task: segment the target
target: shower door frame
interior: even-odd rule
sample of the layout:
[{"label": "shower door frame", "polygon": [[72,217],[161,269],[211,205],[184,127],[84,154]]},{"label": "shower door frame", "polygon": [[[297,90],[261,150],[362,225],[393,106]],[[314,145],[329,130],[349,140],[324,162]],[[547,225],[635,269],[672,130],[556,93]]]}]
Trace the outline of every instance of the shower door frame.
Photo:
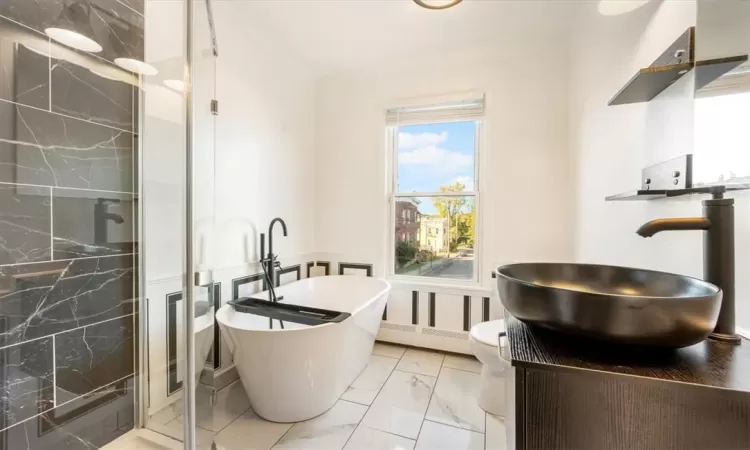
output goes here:
[{"label": "shower door frame", "polygon": [[[184,52],[183,56],[184,102],[184,130],[185,134],[183,196],[183,220],[181,224],[183,233],[181,286],[183,303],[183,364],[182,371],[185,375],[182,384],[183,419],[184,423],[182,440],[184,449],[192,450],[196,449],[196,394],[197,380],[193,373],[195,365],[195,290],[205,284],[206,280],[210,281],[209,298],[213,298],[213,271],[196,272],[195,255],[194,177],[197,176],[194,165],[195,137],[194,91],[193,87],[195,38],[194,34],[195,0],[184,0],[183,31]],[[150,387],[149,356],[149,300],[146,296],[145,231],[145,203],[141,199],[138,203],[139,254],[137,266],[140,274],[137,289],[139,293],[139,338],[136,361],[140,378],[136,385],[136,396],[135,415],[137,428],[148,428]],[[218,56],[213,17],[210,0],[203,0],[206,4],[214,57]],[[145,114],[144,90],[139,89],[139,130],[144,130]],[[140,157],[138,165],[138,192],[144,196],[144,158]],[[144,148],[142,140],[140,150]]]},{"label": "shower door frame", "polygon": [[194,16],[193,8],[194,4],[193,0],[185,0],[185,65],[184,69],[185,91],[185,130],[186,134],[185,147],[185,210],[183,253],[183,288],[184,308],[185,376],[183,384],[183,414],[184,422],[183,441],[185,450],[195,450],[195,396],[196,380],[193,372],[195,365],[195,352],[194,320],[195,302],[193,287],[194,260],[193,247],[193,178],[194,174],[193,165],[194,136],[193,135],[193,29],[192,24]]}]

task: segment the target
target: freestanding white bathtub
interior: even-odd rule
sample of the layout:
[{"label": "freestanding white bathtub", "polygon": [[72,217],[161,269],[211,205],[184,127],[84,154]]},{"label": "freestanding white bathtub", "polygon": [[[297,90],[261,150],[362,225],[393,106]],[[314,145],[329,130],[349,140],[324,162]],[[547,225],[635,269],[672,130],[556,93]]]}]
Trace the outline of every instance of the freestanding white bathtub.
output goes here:
[{"label": "freestanding white bathtub", "polygon": [[[306,279],[288,284],[276,289],[277,296],[284,296],[281,302],[352,313],[344,322],[313,326],[284,322],[285,329],[281,329],[277,320],[273,320],[273,330],[269,329],[269,318],[236,312],[231,305],[224,305],[216,315],[222,333],[227,341],[240,377],[255,412],[264,419],[276,422],[297,422],[315,417],[330,409],[368,363],[390,290],[390,284],[382,279],[357,276],[326,276]],[[258,298],[268,298],[268,292],[252,295]]]}]

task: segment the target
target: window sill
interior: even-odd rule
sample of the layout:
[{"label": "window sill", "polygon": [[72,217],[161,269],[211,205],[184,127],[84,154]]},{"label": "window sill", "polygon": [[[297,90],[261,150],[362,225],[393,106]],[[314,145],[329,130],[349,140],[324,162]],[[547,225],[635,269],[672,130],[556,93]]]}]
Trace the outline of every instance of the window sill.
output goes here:
[{"label": "window sill", "polygon": [[488,294],[493,292],[493,288],[488,288],[473,280],[448,280],[435,278],[415,277],[392,275],[385,278],[395,287],[403,287],[414,288],[422,290],[429,290],[450,293],[454,292],[462,295],[467,292],[474,293]]}]

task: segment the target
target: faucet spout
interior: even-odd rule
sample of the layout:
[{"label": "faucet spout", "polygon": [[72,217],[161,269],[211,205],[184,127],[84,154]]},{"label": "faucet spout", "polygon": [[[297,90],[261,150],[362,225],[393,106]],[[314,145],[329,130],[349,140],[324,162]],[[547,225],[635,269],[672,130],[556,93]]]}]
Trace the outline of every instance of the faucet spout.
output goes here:
[{"label": "faucet spout", "polygon": [[107,222],[112,221],[117,224],[122,224],[126,220],[120,215],[115,213],[109,212],[109,208],[110,204],[116,204],[120,203],[120,199],[99,198],[94,207],[94,243],[97,245],[108,243],[108,235]]},{"label": "faucet spout", "polygon": [[703,217],[657,219],[646,223],[636,231],[641,237],[650,237],[661,231],[682,230],[703,230],[703,278],[721,289],[722,293],[720,309],[714,330],[708,338],[738,345],[742,341],[736,332],[735,321],[735,250],[734,199],[728,198],[722,198],[721,192],[714,193],[714,197],[703,201]]},{"label": "faucet spout", "polygon": [[708,230],[712,224],[710,219],[703,217],[690,217],[688,218],[677,218],[657,219],[646,223],[637,230],[637,234],[643,237],[651,237],[657,233],[664,231],[687,230]]},{"label": "faucet spout", "polygon": [[283,219],[277,217],[272,220],[269,226],[268,235],[268,255],[269,259],[272,259],[273,251],[273,231],[274,227],[277,223],[281,224],[283,233],[286,238],[287,234],[287,228],[286,224]]},{"label": "faucet spout", "polygon": [[287,232],[287,228],[286,224],[283,219],[279,218],[274,218],[271,222],[269,226],[269,233],[268,231],[269,236],[271,236],[273,231],[273,229],[276,223],[280,223],[282,227],[283,234],[285,237],[289,234]]}]

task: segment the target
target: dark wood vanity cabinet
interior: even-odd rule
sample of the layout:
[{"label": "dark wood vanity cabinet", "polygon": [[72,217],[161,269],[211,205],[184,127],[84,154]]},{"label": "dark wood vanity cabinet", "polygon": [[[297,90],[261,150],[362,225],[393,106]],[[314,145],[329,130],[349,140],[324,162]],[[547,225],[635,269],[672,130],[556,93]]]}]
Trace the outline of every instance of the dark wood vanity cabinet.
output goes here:
[{"label": "dark wood vanity cabinet", "polygon": [[506,318],[513,367],[507,391],[516,405],[507,418],[508,433],[517,450],[750,450],[750,341],[744,340],[742,345],[735,346],[707,341],[685,349],[655,353],[619,349],[578,339],[572,339],[542,330],[531,329],[513,318]]}]

